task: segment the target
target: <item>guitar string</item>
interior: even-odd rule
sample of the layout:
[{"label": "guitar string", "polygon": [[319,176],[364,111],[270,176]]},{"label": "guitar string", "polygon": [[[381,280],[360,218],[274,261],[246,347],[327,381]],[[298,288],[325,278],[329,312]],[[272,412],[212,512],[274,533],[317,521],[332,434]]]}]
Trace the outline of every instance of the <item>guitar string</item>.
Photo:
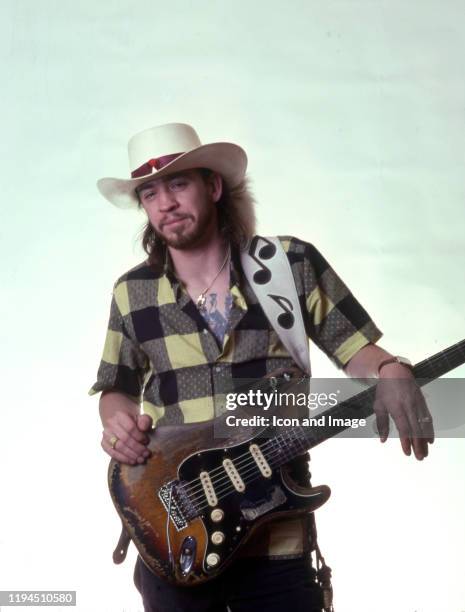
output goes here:
[{"label": "guitar string", "polygon": [[[454,345],[447,350],[448,356],[455,356],[455,352],[459,354],[465,351],[465,341],[460,341]],[[447,362],[447,358],[444,352],[432,358],[426,359],[421,362],[414,367],[420,368],[426,364],[434,364],[439,361],[445,359]],[[215,472],[223,470],[223,466],[219,466],[208,473],[211,479]],[[197,478],[183,484],[183,486],[191,485],[197,481],[199,482],[201,481]],[[249,456],[249,452],[246,452],[241,455],[235,458],[235,462],[238,459]],[[371,388],[361,393],[360,396],[364,394],[371,389]],[[204,488],[203,487],[200,482],[200,489]],[[263,445],[262,450],[267,445]],[[363,397],[360,397],[360,402]]]},{"label": "guitar string", "polygon": [[[271,438],[261,446],[258,447],[263,451],[266,451],[269,444],[276,440],[278,443],[285,442],[292,441],[291,436],[295,436],[294,432],[298,432],[299,439],[300,438],[306,439],[306,435],[301,425],[292,429],[286,431]],[[191,491],[199,490],[203,490],[203,486],[199,478],[196,478],[182,483],[183,488],[189,486]],[[233,458],[235,467],[239,467],[243,466],[243,461],[237,461],[244,458],[250,461],[250,451],[249,449],[243,453]],[[224,474],[224,466],[221,465],[208,472],[209,476],[212,481],[217,480],[215,476],[219,473]],[[358,404],[367,399],[372,392],[373,386],[359,393],[358,398]],[[343,407],[342,403],[338,408],[340,411]],[[333,412],[335,416],[337,414],[337,410]],[[308,451],[308,447],[304,449]],[[193,484],[195,483],[200,483],[197,485]]]},{"label": "guitar string", "polygon": [[[296,457],[292,453],[291,449],[283,447],[274,448],[267,459],[271,468],[272,463],[279,458],[282,458],[286,462]],[[217,498],[224,497],[222,494],[226,491],[237,492],[229,477],[227,475],[220,480],[227,480],[227,486],[222,488],[215,492]],[[247,482],[246,476],[251,473],[257,470],[257,477],[262,474],[254,460],[248,462],[248,470],[241,475],[243,482]],[[191,497],[190,501],[196,505],[203,503],[206,497],[202,486],[201,496],[195,496],[193,500]],[[304,440],[304,436],[302,435],[296,439]],[[190,497],[189,493],[185,491],[189,498]],[[276,463],[275,468],[280,464]],[[203,507],[208,507],[209,503]]]},{"label": "guitar string", "polygon": [[[269,459],[268,463],[271,469],[271,463],[279,458],[284,458],[285,462],[286,462],[294,458],[291,450],[285,450],[278,448]],[[262,476],[265,478],[256,463],[252,463],[254,464],[249,465],[246,470],[242,472],[241,477],[243,482],[247,482],[247,476],[254,473],[256,470],[257,476]],[[228,483],[224,483],[227,485],[215,491],[217,496],[221,496],[221,494],[229,489],[233,492],[236,491],[235,487],[230,488],[231,481]],[[275,467],[279,466],[278,462]]]},{"label": "guitar string", "polygon": [[[224,491],[229,490],[232,492],[237,491],[229,476],[226,473],[225,476],[215,482],[215,495],[219,495]],[[291,451],[281,449],[277,449],[268,456],[268,465],[270,465],[273,460],[279,456],[283,458],[285,463],[294,457]],[[257,464],[253,461],[241,469],[240,479],[244,482],[250,473],[256,470],[258,474],[262,474]],[[204,502],[206,496],[203,489],[191,495],[189,491],[185,491],[191,503],[197,505]]]},{"label": "guitar string", "polygon": [[[459,353],[465,350],[465,340],[461,340],[447,350],[449,356],[455,352]],[[445,352],[433,357],[435,358],[426,359],[415,366],[417,369],[423,364],[427,362],[434,363],[444,358],[447,362],[447,358]],[[210,478],[217,471],[221,471],[223,468],[223,466],[219,466],[213,469],[209,474]],[[359,401],[367,397],[361,397],[368,391],[374,387],[370,387],[370,388],[360,393],[359,396],[360,396]],[[246,452],[234,459],[236,460],[249,455],[250,453]],[[183,484],[188,485],[200,480],[197,478]]]},{"label": "guitar string", "polygon": [[[233,491],[229,491],[226,493],[224,492],[228,489],[231,489],[231,487],[227,487],[227,489],[223,489],[219,495],[217,495],[217,500],[219,501],[224,498],[228,496],[230,492],[238,492],[233,488],[235,487],[232,487]],[[255,480],[260,476],[261,476],[261,472],[259,472],[251,478],[249,479],[244,480],[244,484],[249,484]],[[206,509],[211,508],[213,508],[208,503],[201,505],[197,508],[197,511],[201,512]],[[273,468],[278,466],[279,464],[275,465]]]},{"label": "guitar string", "polygon": [[[296,457],[295,448],[279,446],[279,449],[274,448],[272,453],[266,458],[270,466],[278,457],[285,460],[280,464],[276,464],[274,467],[281,465]],[[288,440],[286,441],[294,443],[298,442],[304,444],[304,448],[297,450],[297,454],[307,449],[306,443],[307,438],[303,429],[298,430],[296,429],[286,433]],[[256,477],[263,476],[254,459],[242,462],[241,466],[243,471],[240,475],[244,483],[247,482],[246,476],[256,470]],[[223,492],[237,492],[231,480],[227,474],[221,478],[214,479],[217,486],[223,481],[227,481],[227,486],[215,491],[218,500],[224,498]],[[202,485],[200,498],[195,494],[194,503],[198,504],[206,498]],[[273,438],[269,442],[275,442],[277,438]],[[199,507],[203,508],[209,507],[209,504]],[[372,389],[367,389],[364,393],[368,393]],[[280,440],[277,445],[281,445]],[[245,465],[246,471],[243,470]]]},{"label": "guitar string", "polygon": [[[290,450],[282,448],[270,455],[268,462],[270,466],[277,467],[283,463],[276,463],[279,454],[281,460],[284,454],[284,458],[289,451]],[[216,492],[216,496],[218,501],[233,492],[237,492],[232,483]],[[253,469],[242,475],[244,484],[248,484],[261,476],[263,477],[256,464],[251,467],[257,468],[257,472],[251,479],[247,479],[246,475],[254,472]],[[197,506],[197,511],[201,511],[207,508],[211,507],[208,503],[204,504],[202,495],[202,504]],[[305,439],[305,435],[303,432],[299,434],[300,439]],[[196,503],[200,503],[198,499]],[[292,459],[292,456],[288,457]]]},{"label": "guitar string", "polygon": [[[283,443],[286,444],[302,440],[307,440],[307,435],[302,426],[290,429],[272,438],[261,446],[258,447],[265,453],[269,447],[269,444],[275,441],[279,444]],[[212,484],[216,484],[222,480],[229,479],[228,475],[224,473],[224,466],[221,465],[208,472]],[[251,455],[250,450],[248,450],[237,457],[233,458],[235,467],[238,468],[244,467],[244,463],[257,464]],[[184,488],[189,487],[189,491],[194,494],[199,491],[203,493],[203,485],[198,477],[197,478],[181,484]],[[369,398],[373,391],[374,387],[371,387],[358,394],[358,399],[357,404],[360,405]],[[309,449],[311,445],[308,445],[297,452],[303,452]],[[338,408],[338,410],[344,409],[342,403]],[[333,411],[334,415],[338,414],[338,411]],[[312,441],[316,440],[313,436]],[[221,476],[219,480],[217,476]]]},{"label": "guitar string", "polygon": [[[238,468],[243,466],[244,460],[249,461],[251,456],[249,448],[242,454],[232,458],[235,467]],[[224,467],[225,466],[221,465],[208,472],[210,479],[216,481],[216,474],[221,473],[222,476],[224,473]],[[278,434],[280,435],[271,438],[266,442],[262,446],[258,445],[261,451],[266,452],[268,446],[272,443],[285,434]],[[203,486],[201,483],[200,478],[197,478],[190,481],[182,483],[183,487],[189,486],[196,482],[200,482],[200,486],[196,488],[202,490]],[[190,487],[191,492],[195,491],[195,487]]]},{"label": "guitar string", "polygon": [[[273,444],[272,452],[266,458],[270,466],[277,458],[284,459],[281,465],[296,457],[295,450],[291,447],[282,446],[280,440],[273,438],[266,444],[268,447]],[[242,461],[240,465],[243,471],[240,475],[244,483],[247,482],[246,476],[256,470],[256,477],[262,475],[255,460],[249,455],[250,459],[247,461]],[[288,440],[294,443],[298,442],[304,444],[304,448],[298,450],[299,453],[307,449],[305,432],[302,430],[291,430],[291,432],[284,432]],[[184,485],[183,488],[192,503],[196,505],[204,503],[206,497],[202,485],[197,490],[193,489],[187,491]],[[224,497],[223,493],[227,491],[232,492],[237,491],[226,473],[222,478],[213,479],[216,486],[223,481],[227,481],[227,486],[219,489],[215,493],[218,499]],[[208,507],[209,504],[199,507],[202,509]],[[244,467],[247,469],[244,473]],[[198,496],[199,491],[202,494]]]},{"label": "guitar string", "polygon": [[[287,461],[294,458],[309,448],[307,445],[308,439],[304,430],[302,426],[286,431],[271,439],[260,447],[262,452],[266,453],[270,445],[295,444],[296,442],[303,443],[303,447],[299,449],[293,448],[284,448],[280,447],[279,451],[285,459]],[[194,496],[195,502],[199,499],[197,495],[199,492],[202,500],[205,496],[203,484],[197,479],[186,483],[181,484],[188,497]],[[223,466],[220,466],[208,473],[213,486],[218,486],[222,481],[226,481],[232,484],[229,476],[225,471]],[[256,462],[249,450],[234,459],[234,467],[237,469],[251,466],[258,467]],[[373,391],[373,387],[370,387],[359,394],[358,404],[367,399]],[[193,487],[189,485],[189,491],[185,490],[187,486],[196,481],[197,480],[201,483]],[[221,475],[219,478],[211,475],[220,471]],[[231,491],[236,489],[232,486]],[[238,462],[239,457],[243,459]],[[268,460],[270,458],[264,457]]]},{"label": "guitar string", "polygon": [[[293,448],[278,448],[277,452],[271,453],[267,459],[271,467],[272,462],[276,460],[278,455],[286,461],[295,457],[296,455],[292,456]],[[256,475],[252,480],[260,476],[263,476],[255,461],[249,461],[247,467],[251,466],[251,469],[242,472],[240,475],[244,483],[247,482],[252,482],[246,479],[248,474],[252,473],[257,470]],[[237,491],[230,481],[229,477],[226,476],[221,479],[216,479],[216,484],[224,480],[229,480],[228,486],[221,488],[215,492],[218,500],[224,497],[223,493],[227,491],[230,492],[235,492]],[[305,442],[306,438],[305,432],[302,430],[290,430],[292,431],[289,433],[298,432],[293,434],[292,442]],[[200,509],[208,508],[209,504],[200,506]],[[197,496],[196,503],[199,503],[199,499]],[[244,467],[244,462],[241,466]],[[203,494],[201,498],[203,501]]]},{"label": "guitar string", "polygon": [[[183,485],[182,488],[186,494],[192,504],[197,505],[200,503],[203,503],[206,498],[205,492],[202,484],[198,489],[193,491],[189,490]],[[222,487],[224,481],[231,489],[231,491],[235,489],[229,476],[225,473],[220,479],[216,479],[213,485],[216,493],[218,491],[218,487]],[[245,465],[246,469],[250,467],[258,467],[254,460],[248,461]],[[243,474],[240,474],[241,478],[243,479]],[[244,464],[241,468],[244,469]],[[224,489],[220,489],[221,491]]]},{"label": "guitar string", "polygon": [[[216,492],[217,494],[216,496],[218,501],[229,495],[230,493],[237,492],[233,485],[231,484],[223,488]],[[286,449],[278,449],[278,451],[274,453],[270,457],[268,462],[270,466],[276,467],[283,464],[272,465],[277,459],[279,454],[281,459],[283,454],[286,455],[289,451]],[[242,479],[245,484],[249,484],[261,476],[263,477],[262,473],[257,469],[255,474],[256,475],[249,479],[245,478],[245,473]],[[207,503],[201,503],[197,502],[197,511],[201,511],[207,508],[212,507]],[[252,469],[247,472],[249,473],[256,471]],[[256,464],[252,467],[257,467]],[[289,459],[293,458],[291,455]]]},{"label": "guitar string", "polygon": [[[295,428],[286,431],[271,439],[260,447],[264,454],[267,452],[270,444],[286,444],[286,445],[298,443],[303,444],[302,448],[297,449],[292,447],[284,450],[281,448],[280,452],[286,452],[288,456],[285,455],[286,461],[294,458],[309,448],[307,435],[301,425],[299,428]],[[237,469],[257,465],[255,460],[249,450],[234,459],[234,465]],[[212,484],[218,486],[220,482],[224,481],[231,482],[231,479],[225,471],[222,465],[208,473]],[[187,483],[183,483],[182,486],[188,495],[190,493],[195,496],[200,492],[202,499],[204,496],[204,488],[198,478]],[[370,387],[359,394],[358,405],[367,400],[373,391],[373,387]],[[211,475],[220,471],[222,476],[219,478]],[[196,480],[200,482],[201,485],[191,486]],[[185,489],[189,484],[189,492]],[[236,461],[242,457],[242,461]],[[341,409],[342,404],[338,407]]]},{"label": "guitar string", "polygon": [[[251,459],[234,464],[236,468],[243,467],[252,467],[241,475],[243,480],[249,474],[257,469],[257,474],[252,480],[262,475],[255,460],[252,457]],[[200,481],[198,478],[182,485],[183,490],[194,504],[197,504],[200,500],[196,493],[203,490],[203,486],[200,482],[200,487],[198,487],[196,491],[195,487],[189,487],[189,491],[185,488],[195,482]],[[218,490],[217,494],[217,498],[220,499],[224,497],[223,492],[228,491],[234,492],[236,490],[227,474],[218,479],[217,477],[212,479],[209,473],[212,485],[214,481],[217,486],[224,480],[228,481],[229,485]],[[300,430],[291,430],[291,432],[285,432],[285,434],[280,434],[279,438],[287,434],[288,439],[292,434],[293,436],[292,442],[297,441],[303,441],[305,438],[305,434]],[[274,456],[278,454],[282,457],[289,453],[288,459],[294,458],[292,455],[293,450],[280,448],[267,459],[270,464],[273,460]],[[465,341],[460,341],[448,351],[450,357],[455,352],[462,353],[465,348]],[[416,366],[417,367],[426,363],[432,364],[442,359],[448,359],[444,354],[441,354],[433,358],[425,360]],[[280,441],[275,437],[261,447],[260,447],[262,451],[272,443],[276,443],[280,444]],[[250,450],[235,458],[236,463],[239,458],[250,457]],[[217,471],[221,471],[225,468],[222,465],[212,471],[211,474]],[[201,509],[208,507],[209,503],[205,506],[201,507]],[[371,389],[367,389],[363,394]],[[193,495],[195,499],[191,499]],[[301,450],[307,450],[307,448]]]},{"label": "guitar string", "polygon": [[[298,437],[290,432],[286,432],[271,439],[258,448],[265,454],[269,448],[271,444],[277,444],[293,442],[296,440],[305,440],[305,435],[302,431],[298,433]],[[243,468],[248,464],[253,465],[257,465],[255,460],[251,454],[250,450],[237,457],[233,458],[233,464],[236,469]],[[231,480],[225,471],[224,466],[220,466],[208,473],[212,484],[218,485],[223,480]],[[194,494],[198,492],[198,491],[203,492],[203,486],[199,478],[187,483],[183,483],[181,486],[188,494],[190,493]],[[185,488],[196,480],[200,481],[200,485],[195,487],[189,486],[189,493],[188,493]],[[212,478],[211,474],[220,471],[220,478],[216,477]],[[297,452],[304,452],[307,448],[303,449]],[[288,449],[292,452],[292,449]],[[240,461],[237,459],[243,459]],[[284,438],[285,435],[287,439]]]},{"label": "guitar string", "polygon": [[[206,498],[204,493],[201,497],[197,497],[194,501],[190,500],[196,512],[199,513],[208,508],[211,507]],[[237,492],[230,480],[225,486],[216,492],[216,497],[218,501],[231,493]],[[246,477],[254,472],[254,468],[257,468],[256,473],[253,479],[257,478],[262,475],[255,464],[250,471],[249,469],[246,476],[244,474],[242,480],[245,485],[252,481]],[[282,452],[278,451],[275,453],[276,457],[271,457],[269,464],[272,469],[274,469],[274,459],[282,458]]]}]

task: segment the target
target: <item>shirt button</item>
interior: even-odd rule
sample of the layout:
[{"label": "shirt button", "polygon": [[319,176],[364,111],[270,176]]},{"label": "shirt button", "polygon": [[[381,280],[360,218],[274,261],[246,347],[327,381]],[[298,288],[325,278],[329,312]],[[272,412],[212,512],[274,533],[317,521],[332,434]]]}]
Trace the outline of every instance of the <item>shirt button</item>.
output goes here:
[{"label": "shirt button", "polygon": [[204,329],[203,332],[206,336],[208,334],[208,330],[206,329]]},{"label": "shirt button", "polygon": [[221,367],[220,366],[216,366],[215,369],[216,372],[220,372],[221,371]]}]

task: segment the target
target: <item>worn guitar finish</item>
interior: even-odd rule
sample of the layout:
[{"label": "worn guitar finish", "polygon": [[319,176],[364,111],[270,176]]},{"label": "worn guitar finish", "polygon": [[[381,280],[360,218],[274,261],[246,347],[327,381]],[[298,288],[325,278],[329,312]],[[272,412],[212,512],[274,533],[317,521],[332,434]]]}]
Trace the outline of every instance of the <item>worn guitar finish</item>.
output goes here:
[{"label": "worn guitar finish", "polygon": [[[220,440],[214,436],[215,420],[178,426],[160,426],[151,431],[148,447],[152,453],[146,464],[133,466],[111,460],[109,468],[109,487],[114,504],[143,561],[157,575],[175,584],[188,586],[202,583],[218,575],[233,559],[240,548],[261,524],[279,516],[294,516],[316,510],[330,497],[330,490],[328,486],[300,487],[290,477],[285,465],[292,459],[346,428],[345,426],[312,428],[294,427],[268,438],[262,432],[243,440]],[[437,377],[465,362],[465,340],[415,366],[414,373],[420,384]],[[363,418],[373,413],[374,386],[322,413],[337,418]]]}]

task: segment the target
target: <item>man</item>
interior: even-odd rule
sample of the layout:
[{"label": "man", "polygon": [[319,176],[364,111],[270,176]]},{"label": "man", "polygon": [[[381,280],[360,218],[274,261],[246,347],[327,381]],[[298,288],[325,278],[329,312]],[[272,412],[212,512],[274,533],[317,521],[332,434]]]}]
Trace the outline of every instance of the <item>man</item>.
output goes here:
[{"label": "man", "polygon": [[[97,183],[102,194],[112,203],[122,207],[141,206],[148,217],[142,241],[149,259],[126,273],[115,284],[108,331],[97,380],[90,393],[102,392],[99,409],[103,425],[102,448],[117,461],[138,465],[149,457],[146,432],[154,425],[202,421],[215,417],[215,398],[225,378],[259,378],[294,367],[294,362],[269,323],[241,268],[239,248],[254,235],[254,205],[245,180],[247,160],[244,150],[232,143],[201,144],[195,131],[185,124],[167,124],[136,134],[129,143],[131,180],[103,179]],[[304,311],[305,327],[311,339],[350,376],[360,378],[379,377],[375,408],[382,441],[387,438],[390,414],[399,430],[403,452],[420,460],[428,455],[428,443],[434,442],[431,418],[408,365],[375,344],[382,334],[315,247],[294,237],[282,238]],[[186,588],[171,586],[151,573],[139,559],[135,571],[135,582],[142,594],[146,611],[183,610],[280,610],[322,610],[321,594],[314,580],[315,572],[309,564],[310,537],[307,520],[299,519],[272,521],[267,528],[260,529],[244,548],[241,558],[219,577],[200,586]],[[307,478],[301,461],[296,463],[296,478]],[[385,382],[396,378],[394,386]],[[142,400],[144,414],[139,414]]]}]

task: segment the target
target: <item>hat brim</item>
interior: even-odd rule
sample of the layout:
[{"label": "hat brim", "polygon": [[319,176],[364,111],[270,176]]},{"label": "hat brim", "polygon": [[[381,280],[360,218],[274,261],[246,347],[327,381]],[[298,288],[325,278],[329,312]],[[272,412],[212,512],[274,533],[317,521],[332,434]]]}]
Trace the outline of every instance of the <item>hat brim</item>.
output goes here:
[{"label": "hat brim", "polygon": [[166,175],[180,171],[196,168],[207,168],[219,173],[225,180],[229,187],[234,188],[243,180],[247,166],[247,157],[245,151],[240,147],[232,143],[221,142],[202,145],[181,155],[161,169],[145,176],[133,179],[121,179],[108,177],[98,180],[97,186],[101,194],[110,202],[119,208],[137,208],[138,202],[135,190],[138,186],[151,179],[160,178]]}]

